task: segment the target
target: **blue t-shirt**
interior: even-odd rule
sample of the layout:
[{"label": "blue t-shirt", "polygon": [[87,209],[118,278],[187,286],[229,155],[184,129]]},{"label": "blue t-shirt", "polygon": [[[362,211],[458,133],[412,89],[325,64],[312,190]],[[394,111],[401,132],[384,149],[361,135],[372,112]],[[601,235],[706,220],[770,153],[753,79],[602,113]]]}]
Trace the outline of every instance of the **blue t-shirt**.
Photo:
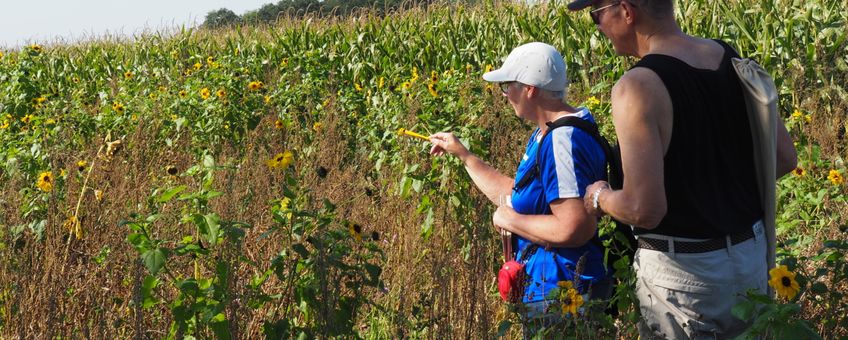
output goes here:
[{"label": "blue t-shirt", "polygon": [[[539,166],[540,171],[530,183],[512,192],[512,206],[518,213],[530,215],[551,214],[550,203],[561,198],[580,198],[584,196],[586,187],[598,180],[606,180],[606,160],[603,150],[590,134],[572,126],[564,126],[553,130],[541,140],[543,133],[538,129],[532,134],[516,174],[516,182],[536,165],[537,148],[541,147]],[[577,286],[583,294],[590,283],[595,282],[609,275],[604,262],[602,249],[590,241],[581,247],[573,248],[553,248],[546,250],[540,246],[526,263],[525,269],[531,278],[525,290],[524,303],[544,300],[550,290],[557,286],[558,281],[573,281],[577,262],[585,253],[586,259],[584,268]],[[587,108],[581,108],[579,112],[571,115],[595,123]],[[519,256],[531,242],[516,235]]]}]

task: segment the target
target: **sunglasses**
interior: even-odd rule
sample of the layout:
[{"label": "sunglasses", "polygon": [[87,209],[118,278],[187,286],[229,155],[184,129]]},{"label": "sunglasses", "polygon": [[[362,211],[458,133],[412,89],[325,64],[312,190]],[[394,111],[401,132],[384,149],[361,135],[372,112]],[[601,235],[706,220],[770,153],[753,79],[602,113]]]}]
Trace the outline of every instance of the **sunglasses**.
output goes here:
[{"label": "sunglasses", "polygon": [[611,7],[616,6],[621,4],[621,1],[594,9],[590,11],[589,12],[590,15],[592,20],[595,25],[600,25],[600,16],[604,10],[605,10]]},{"label": "sunglasses", "polygon": [[503,94],[507,94],[510,86],[514,83],[516,82],[514,81],[510,81],[506,82],[500,82],[499,85],[500,89]]}]

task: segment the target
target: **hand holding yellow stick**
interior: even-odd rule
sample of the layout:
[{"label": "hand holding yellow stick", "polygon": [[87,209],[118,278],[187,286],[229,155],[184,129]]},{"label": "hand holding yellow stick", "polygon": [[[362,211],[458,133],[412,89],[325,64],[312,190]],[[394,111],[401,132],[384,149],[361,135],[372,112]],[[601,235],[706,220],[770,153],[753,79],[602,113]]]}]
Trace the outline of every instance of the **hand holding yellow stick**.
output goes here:
[{"label": "hand holding yellow stick", "polygon": [[429,137],[407,130],[403,128],[399,128],[397,131],[398,135],[401,136],[405,135],[411,137],[418,138],[427,141],[429,141]]}]

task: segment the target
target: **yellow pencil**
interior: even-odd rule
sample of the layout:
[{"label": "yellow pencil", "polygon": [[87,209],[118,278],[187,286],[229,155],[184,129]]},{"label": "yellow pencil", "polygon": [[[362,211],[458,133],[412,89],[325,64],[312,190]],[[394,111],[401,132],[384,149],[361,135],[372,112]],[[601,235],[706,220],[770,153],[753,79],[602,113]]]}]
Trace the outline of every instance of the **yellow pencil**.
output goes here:
[{"label": "yellow pencil", "polygon": [[397,130],[398,135],[404,135],[421,139],[427,141],[430,139],[426,136],[407,130],[403,128],[401,128]]}]

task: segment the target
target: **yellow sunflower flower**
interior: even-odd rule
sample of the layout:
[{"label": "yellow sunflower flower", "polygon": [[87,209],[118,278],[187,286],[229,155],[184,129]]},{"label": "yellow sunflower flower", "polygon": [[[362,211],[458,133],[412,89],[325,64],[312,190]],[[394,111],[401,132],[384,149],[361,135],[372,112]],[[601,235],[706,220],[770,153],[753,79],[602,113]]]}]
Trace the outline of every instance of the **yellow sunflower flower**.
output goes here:
[{"label": "yellow sunflower flower", "polygon": [[87,165],[87,161],[83,160],[81,160],[76,163],[78,171],[80,172],[84,172],[86,169]]},{"label": "yellow sunflower flower", "polygon": [[202,68],[202,64],[200,62],[196,62],[193,66],[194,70],[200,70]]},{"label": "yellow sunflower flower", "polygon": [[293,162],[293,153],[287,150],[286,152],[276,154],[274,157],[266,161],[267,166],[272,169],[278,169],[283,170],[287,169],[289,165]]},{"label": "yellow sunflower flower", "polygon": [[487,73],[492,71],[493,70],[494,70],[493,66],[491,64],[487,64],[485,67],[485,72]]},{"label": "yellow sunflower flower", "polygon": [[220,89],[216,91],[216,95],[218,98],[222,98],[226,96],[226,91],[224,89]]},{"label": "yellow sunflower flower", "polygon": [[835,185],[840,185],[844,183],[843,177],[839,171],[834,169],[833,169],[831,170],[830,170],[827,178]]},{"label": "yellow sunflower flower", "polygon": [[114,102],[112,106],[113,110],[114,110],[119,113],[123,113],[125,111],[125,107],[123,104],[116,102]]},{"label": "yellow sunflower flower", "polygon": [[0,123],[0,129],[7,129],[10,125],[10,123],[8,119],[3,119],[2,123]]},{"label": "yellow sunflower flower", "polygon": [[434,97],[438,97],[438,93],[436,89],[435,90],[435,85],[434,83],[430,83],[429,85],[428,83],[428,92]]},{"label": "yellow sunflower flower", "polygon": [[803,116],[802,112],[798,109],[795,109],[791,115],[791,118],[795,120],[800,120]]},{"label": "yellow sunflower flower", "polygon": [[259,81],[253,81],[248,84],[248,89],[254,91],[261,89],[264,85],[263,82]]},{"label": "yellow sunflower flower", "polygon": [[797,176],[798,177],[804,177],[806,174],[806,170],[802,168],[798,167],[792,171],[793,175]]},{"label": "yellow sunflower flower", "polygon": [[313,125],[312,129],[316,132],[321,132],[323,128],[323,124],[320,122],[315,122]]},{"label": "yellow sunflower flower", "polygon": [[37,187],[45,192],[49,192],[52,190],[54,181],[53,175],[51,171],[46,171],[39,174],[38,178]]},{"label": "yellow sunflower flower", "polygon": [[81,239],[82,237],[81,223],[80,222],[76,215],[70,215],[63,223],[63,227],[67,229],[70,233],[74,234],[77,239]]},{"label": "yellow sunflower flower", "polygon": [[353,223],[348,223],[348,228],[349,232],[351,235],[357,242],[361,242],[362,238],[362,228],[359,224]]},{"label": "yellow sunflower flower", "polygon": [[124,74],[124,76],[126,79],[130,79],[133,78],[134,74],[132,71],[126,71]]},{"label": "yellow sunflower flower", "polygon": [[211,95],[211,91],[207,88],[202,88],[200,91],[200,95],[203,100],[208,99]]},{"label": "yellow sunflower flower", "polygon": [[795,278],[796,274],[789,271],[787,265],[781,265],[774,268],[769,271],[770,279],[767,284],[774,288],[778,295],[787,299],[788,300],[792,300],[800,290],[799,285]]},{"label": "yellow sunflower flower", "polygon": [[276,129],[279,130],[281,130],[285,128],[285,122],[281,119],[278,118],[275,122],[274,124]]},{"label": "yellow sunflower flower", "polygon": [[578,291],[572,288],[568,288],[566,292],[564,297],[561,297],[560,302],[562,306],[562,313],[565,314],[570,313],[573,315],[577,315],[579,309],[584,303],[583,296],[578,293]]},{"label": "yellow sunflower flower", "polygon": [[34,117],[32,114],[28,114],[21,118],[21,121],[25,124],[27,124],[31,122]]},{"label": "yellow sunflower flower", "polygon": [[36,53],[40,53],[43,50],[41,46],[37,44],[33,44],[29,46],[31,50],[32,51]]},{"label": "yellow sunflower flower", "polygon": [[187,91],[183,90],[181,90],[178,92],[178,96],[181,98],[186,98],[188,94]]},{"label": "yellow sunflower flower", "polygon": [[214,63],[215,61],[214,57],[212,56],[208,56],[206,59],[207,64],[211,64],[210,65]]},{"label": "yellow sunflower flower", "polygon": [[359,92],[363,91],[363,88],[360,83],[356,82],[355,84],[354,82],[354,87],[357,92]]}]

